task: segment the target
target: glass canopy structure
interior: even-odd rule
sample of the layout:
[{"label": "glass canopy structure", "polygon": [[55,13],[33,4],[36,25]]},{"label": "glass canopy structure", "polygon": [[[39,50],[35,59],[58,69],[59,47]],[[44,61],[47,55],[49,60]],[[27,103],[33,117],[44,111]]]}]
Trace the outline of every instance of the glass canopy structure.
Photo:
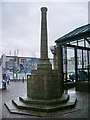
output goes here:
[{"label": "glass canopy structure", "polygon": [[[90,82],[90,24],[88,24],[83,26],[82,26],[78,28],[76,28],[76,29],[61,37],[56,40],[55,42],[57,45],[62,47],[63,53],[62,51],[63,59],[63,73],[64,73],[66,77],[66,80],[67,82],[68,74],[69,73],[71,72],[69,70],[68,72],[68,68],[69,66],[70,68],[70,64],[68,67],[68,63],[69,61],[70,62],[71,59],[68,61],[68,57],[72,55],[74,57],[70,57],[73,58],[73,65],[74,63],[73,71],[73,75],[76,85],[76,90],[78,89],[78,85],[81,84],[89,84]],[[74,52],[71,52],[72,51]],[[79,87],[80,89],[80,86]]]}]

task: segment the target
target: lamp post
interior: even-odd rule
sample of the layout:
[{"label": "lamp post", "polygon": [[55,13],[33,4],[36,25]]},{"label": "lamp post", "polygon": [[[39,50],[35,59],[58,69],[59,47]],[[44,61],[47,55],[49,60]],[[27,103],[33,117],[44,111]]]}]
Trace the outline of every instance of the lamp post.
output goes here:
[{"label": "lamp post", "polygon": [[55,48],[55,46],[51,46],[49,47],[53,55],[56,55]]}]

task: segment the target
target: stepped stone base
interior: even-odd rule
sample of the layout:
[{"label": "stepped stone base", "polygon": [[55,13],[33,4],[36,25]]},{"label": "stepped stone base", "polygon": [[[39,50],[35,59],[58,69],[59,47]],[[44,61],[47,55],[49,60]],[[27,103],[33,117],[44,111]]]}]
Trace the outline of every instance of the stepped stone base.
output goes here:
[{"label": "stepped stone base", "polygon": [[75,111],[76,110],[81,109],[82,104],[83,103],[79,101],[78,102],[76,98],[69,98],[69,96],[65,94],[64,93],[60,99],[50,100],[32,100],[26,96],[22,96],[17,98],[14,100],[10,101],[6,103],[5,104],[8,109],[11,113],[23,114],[28,115],[44,116],[54,116],[58,114],[62,114]]}]

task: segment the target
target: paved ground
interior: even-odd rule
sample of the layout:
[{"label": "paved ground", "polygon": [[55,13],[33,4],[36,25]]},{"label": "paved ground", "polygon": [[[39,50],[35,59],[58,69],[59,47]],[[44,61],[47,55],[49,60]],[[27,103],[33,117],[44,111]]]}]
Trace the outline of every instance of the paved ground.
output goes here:
[{"label": "paved ground", "polygon": [[[23,115],[15,114],[11,114],[8,110],[4,104],[4,103],[8,101],[16,98],[25,93],[26,93],[27,87],[26,81],[23,83],[22,81],[19,81],[15,82],[10,82],[10,85],[7,85],[7,90],[3,90],[2,92],[0,89],[0,97],[3,99],[0,99],[0,103],[2,103],[2,110],[0,108],[0,112],[2,111],[2,118],[37,118],[37,116]],[[70,113],[57,116],[54,117],[57,118],[90,118],[89,112],[90,104],[89,105],[90,94],[78,92],[75,91],[74,88],[73,89],[69,89],[68,92],[69,95],[74,96],[75,96],[79,99],[83,100],[84,103],[83,108],[83,109]]]}]

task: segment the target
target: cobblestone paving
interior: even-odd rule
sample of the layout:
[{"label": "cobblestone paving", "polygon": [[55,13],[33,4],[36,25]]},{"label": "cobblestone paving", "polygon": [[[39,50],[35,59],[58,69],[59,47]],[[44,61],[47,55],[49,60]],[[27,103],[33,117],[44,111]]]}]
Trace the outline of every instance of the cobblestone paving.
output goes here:
[{"label": "cobblestone paving", "polygon": [[[0,89],[0,97],[2,96],[2,102],[0,98],[0,103],[2,104],[2,118],[37,118],[37,116],[28,115],[12,114],[10,113],[4,104],[6,102],[10,100],[12,100],[20,96],[20,95],[24,95],[22,94],[26,93],[27,89],[27,84],[25,80],[24,84],[22,81],[17,81],[15,82],[11,81],[9,86],[8,84],[7,86],[7,90],[6,90],[1,91]],[[88,118],[90,117],[88,112],[89,112],[90,104],[87,103],[89,103],[90,95],[90,94],[78,92],[74,92],[76,91],[73,89],[69,89],[68,92],[68,94],[72,96],[76,96],[77,98],[83,100],[84,102],[83,108],[84,109],[80,110],[70,113],[66,114],[57,116],[54,117],[56,118]],[[0,110],[1,112],[1,108]]]}]

